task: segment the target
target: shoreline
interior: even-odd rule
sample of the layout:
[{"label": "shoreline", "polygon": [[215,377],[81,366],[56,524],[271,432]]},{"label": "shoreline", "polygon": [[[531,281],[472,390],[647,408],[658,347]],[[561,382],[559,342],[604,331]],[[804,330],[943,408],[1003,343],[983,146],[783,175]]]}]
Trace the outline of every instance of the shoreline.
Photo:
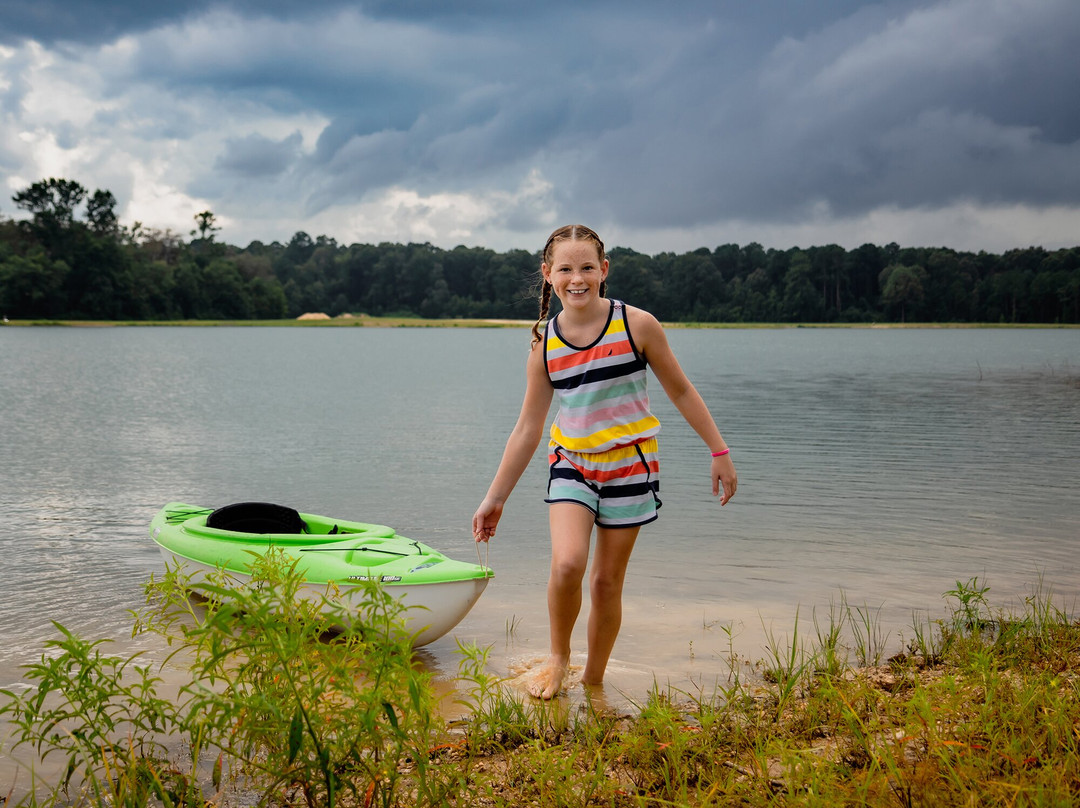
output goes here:
[{"label": "shoreline", "polygon": [[[45,319],[23,320],[5,320],[1,325],[16,327],[66,327],[89,328],[135,327],[301,327],[330,328],[351,327],[374,328],[530,328],[536,321],[529,320],[466,318],[441,319],[356,316],[327,319],[234,320],[51,320]],[[1054,329],[1067,330],[1080,328],[1080,323],[1002,323],[932,322],[908,323],[854,322],[833,323],[663,322],[665,329],[722,329],[755,330],[818,329],[1000,329],[1009,330]]]}]

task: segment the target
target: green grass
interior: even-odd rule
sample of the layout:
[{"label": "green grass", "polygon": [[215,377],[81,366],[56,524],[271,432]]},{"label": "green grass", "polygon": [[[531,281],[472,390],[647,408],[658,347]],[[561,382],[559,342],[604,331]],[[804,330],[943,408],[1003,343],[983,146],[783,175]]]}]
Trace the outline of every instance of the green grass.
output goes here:
[{"label": "green grass", "polygon": [[1080,623],[1059,608],[1040,584],[1015,612],[993,612],[984,586],[975,577],[944,594],[950,607],[943,620],[913,619],[912,639],[881,665],[858,667],[883,655],[875,609],[841,601],[808,630],[797,619],[792,637],[771,640],[756,677],[733,650],[717,663],[729,673],[714,693],[654,688],[627,714],[528,699],[489,670],[487,648],[461,645],[458,694],[466,719],[449,723],[436,713],[429,677],[414,667],[395,603],[372,586],[356,623],[342,633],[327,635],[327,624],[343,618],[332,591],[322,605],[295,601],[295,572],[271,561],[260,570],[258,586],[240,591],[220,583],[196,587],[208,604],[193,605],[187,582],[173,572],[148,586],[148,606],[136,616],[136,630],[159,632],[190,662],[192,675],[176,699],[163,697],[154,670],[104,653],[103,643],[82,640],[63,629],[26,676],[37,688],[21,695],[4,690],[0,716],[16,728],[14,743],[67,762],[60,782],[43,782],[17,805],[320,806],[717,806],[721,805],[1064,806],[1080,801]]},{"label": "green grass", "polygon": [[517,328],[531,327],[532,321],[512,321],[492,319],[434,319],[406,317],[364,317],[336,318],[325,320],[276,319],[272,320],[151,320],[137,321],[131,320],[115,321],[65,320],[12,320],[4,324],[11,326],[94,327],[263,327],[318,328],[374,327],[387,328],[402,327],[425,328]]},{"label": "green grass", "polygon": [[[309,328],[376,327],[453,328],[517,328],[532,327],[532,320],[473,319],[459,318],[435,319],[402,316],[374,317],[366,316],[320,320],[276,319],[272,320],[135,320],[113,321],[70,320],[11,320],[3,325],[18,326],[118,327],[292,327]],[[837,323],[760,323],[666,322],[664,327],[676,329],[780,329],[803,328],[852,329],[875,328],[908,329],[976,329],[983,328],[1006,329],[1080,329],[1080,324],[1034,323],[879,323],[875,322]]]}]

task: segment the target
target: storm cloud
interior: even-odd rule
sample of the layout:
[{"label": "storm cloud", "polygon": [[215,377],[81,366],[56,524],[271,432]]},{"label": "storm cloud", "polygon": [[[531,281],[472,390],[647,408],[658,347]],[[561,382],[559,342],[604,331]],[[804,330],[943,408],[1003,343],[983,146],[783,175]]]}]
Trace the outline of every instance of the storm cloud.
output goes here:
[{"label": "storm cloud", "polygon": [[[1080,76],[1080,5],[1071,0],[964,0],[864,2],[507,3],[484,0],[403,3],[175,2],[0,0],[0,171],[7,197],[44,176],[62,176],[115,192],[123,219],[187,232],[197,211],[213,209],[229,242],[287,240],[297,229],[350,241],[411,241],[536,249],[553,225],[582,220],[600,229],[608,242],[651,252],[755,241],[780,248],[801,244],[887,242],[995,251],[1038,244],[1052,248],[1076,244],[1080,213]],[[18,213],[0,199],[0,213]]]}]

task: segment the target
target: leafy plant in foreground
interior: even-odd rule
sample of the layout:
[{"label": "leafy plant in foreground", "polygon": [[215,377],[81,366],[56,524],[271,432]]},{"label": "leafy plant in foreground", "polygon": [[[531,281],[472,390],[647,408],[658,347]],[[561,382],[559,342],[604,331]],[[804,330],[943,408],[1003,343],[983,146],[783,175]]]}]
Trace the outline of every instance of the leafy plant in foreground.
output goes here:
[{"label": "leafy plant in foreground", "polygon": [[157,695],[160,679],[152,674],[149,666],[136,665],[136,658],[110,655],[101,650],[105,640],[90,641],[80,638],[58,623],[54,624],[62,637],[45,642],[46,650],[40,661],[27,667],[26,678],[36,687],[21,697],[6,689],[0,692],[6,698],[0,709],[0,715],[13,723],[15,746],[31,745],[42,761],[54,756],[66,761],[59,782],[54,785],[50,805],[74,784],[81,786],[85,795],[99,805],[107,801],[119,806],[144,806],[153,795],[165,805],[200,805],[192,772],[183,772],[168,762],[168,751],[161,738],[179,722],[174,703]]},{"label": "leafy plant in foreground", "polygon": [[[0,713],[18,727],[17,744],[32,744],[40,756],[66,755],[68,769],[46,804],[54,804],[72,783],[94,804],[146,806],[152,798],[167,806],[207,805],[198,774],[217,792],[227,774],[233,783],[245,777],[263,805],[296,803],[331,808],[347,796],[351,804],[390,806],[425,801],[442,788],[428,777],[427,754],[436,726],[428,677],[413,668],[410,636],[405,632],[401,604],[373,583],[347,593],[303,591],[303,578],[277,554],[254,560],[251,586],[237,585],[222,574],[207,583],[193,583],[173,570],[147,586],[148,608],[137,617],[136,631],[155,631],[179,646],[169,660],[182,653],[193,674],[174,699],[159,696],[160,680],[146,667],[101,653],[98,642],[85,642],[59,626],[63,638],[48,644],[58,652],[28,670],[37,690],[20,697],[8,691]],[[172,750],[160,739],[188,740],[192,769],[184,773],[168,762]],[[206,605],[193,604],[190,593],[200,594]],[[410,794],[401,794],[406,771]],[[26,804],[39,805],[32,794]]]},{"label": "leafy plant in foreground", "polygon": [[[398,803],[402,769],[407,760],[415,766],[418,788],[425,787],[427,751],[434,725],[428,676],[412,668],[411,639],[403,627],[403,605],[373,582],[346,593],[332,591],[317,595],[302,590],[303,578],[274,554],[253,562],[253,586],[244,589],[219,583],[189,585],[172,573],[148,589],[159,605],[144,625],[170,638],[181,634],[183,648],[193,655],[193,681],[185,689],[188,722],[196,722],[205,744],[232,760],[261,787],[265,803],[298,792],[308,806],[333,806],[346,793],[363,804],[388,806]],[[205,614],[193,611],[186,593],[190,587],[209,599]],[[185,614],[195,618],[193,626],[179,620]]]}]

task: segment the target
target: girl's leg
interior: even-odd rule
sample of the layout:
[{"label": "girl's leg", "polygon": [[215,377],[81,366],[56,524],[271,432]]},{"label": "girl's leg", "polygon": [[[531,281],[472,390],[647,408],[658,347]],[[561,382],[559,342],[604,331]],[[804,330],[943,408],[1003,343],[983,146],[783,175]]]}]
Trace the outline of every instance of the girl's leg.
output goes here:
[{"label": "girl's leg", "polygon": [[641,526],[629,528],[597,528],[597,542],[590,573],[591,607],[588,626],[588,657],[581,681],[586,685],[602,685],[607,664],[620,629],[622,616],[622,594],[628,562]]},{"label": "girl's leg", "polygon": [[539,679],[529,688],[530,694],[545,699],[553,698],[561,688],[569,664],[571,635],[582,603],[582,581],[587,567],[594,516],[590,510],[578,504],[565,502],[550,504],[549,513],[552,552],[551,567],[547,591],[551,654],[546,667]]}]

